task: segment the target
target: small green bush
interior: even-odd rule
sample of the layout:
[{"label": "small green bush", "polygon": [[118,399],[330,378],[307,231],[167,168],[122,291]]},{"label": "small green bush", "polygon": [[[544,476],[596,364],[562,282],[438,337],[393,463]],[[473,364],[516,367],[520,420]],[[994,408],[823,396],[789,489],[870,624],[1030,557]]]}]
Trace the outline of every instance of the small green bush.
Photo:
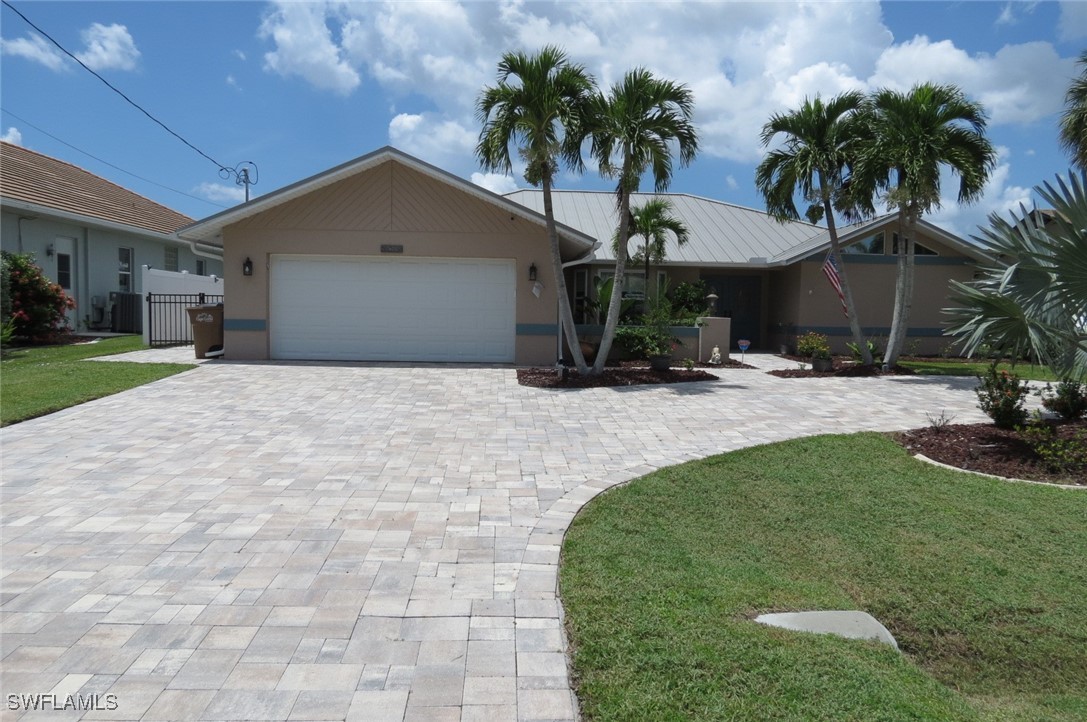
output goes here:
[{"label": "small green bush", "polygon": [[827,336],[814,332],[808,332],[797,338],[797,355],[804,357],[819,358],[830,358],[830,348]]},{"label": "small green bush", "polygon": [[0,310],[10,315],[0,318],[2,322],[13,321],[13,336],[22,338],[33,343],[45,343],[53,341],[69,332],[65,311],[76,308],[74,300],[68,297],[60,286],[46,278],[41,268],[35,264],[32,254],[16,254],[4,252],[0,256],[0,277],[2,281]]},{"label": "small green bush", "polygon": [[[871,340],[867,340],[866,344],[874,362],[879,362],[882,358],[882,351],[876,343]],[[859,347],[855,342],[848,342],[847,346],[850,350],[854,361],[859,362],[863,359]]]},{"label": "small green bush", "polygon": [[1087,385],[1080,382],[1069,380],[1065,380],[1058,383],[1055,392],[1051,385],[1047,384],[1041,393],[1043,407],[1067,420],[1075,420],[1087,413]]},{"label": "small green bush", "polygon": [[1049,424],[1031,424],[1020,431],[1020,437],[1027,443],[1049,471],[1056,473],[1075,473],[1087,470],[1087,433],[1081,432],[1069,440],[1058,437],[1053,426]]},{"label": "small green bush", "polygon": [[1027,413],[1024,407],[1025,398],[1029,392],[1027,384],[1017,375],[1004,370],[998,371],[996,363],[992,363],[985,376],[978,377],[981,382],[976,391],[979,401],[979,408],[990,417],[998,428],[1012,429],[1022,425],[1027,420]]},{"label": "small green bush", "polygon": [[700,280],[695,283],[681,282],[674,288],[670,295],[674,314],[678,317],[705,315],[708,304],[706,297],[709,293],[708,287],[704,281]]}]

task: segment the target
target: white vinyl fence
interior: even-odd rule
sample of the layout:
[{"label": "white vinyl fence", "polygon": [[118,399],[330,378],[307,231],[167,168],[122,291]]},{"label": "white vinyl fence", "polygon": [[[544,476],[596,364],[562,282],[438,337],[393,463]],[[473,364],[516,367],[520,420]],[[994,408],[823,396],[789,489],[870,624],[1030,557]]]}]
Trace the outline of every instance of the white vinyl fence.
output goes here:
[{"label": "white vinyl fence", "polygon": [[[193,295],[192,305],[196,304],[195,298],[200,294],[218,297],[222,295],[224,286],[223,279],[213,276],[201,276],[184,272],[171,272],[142,266],[142,287],[144,294],[143,333],[143,341],[145,345],[152,345],[152,329],[171,329],[171,341],[192,343],[191,327],[185,308],[191,303],[147,303],[148,298],[159,296],[174,296]],[[161,338],[161,333],[155,333],[157,337]]]}]

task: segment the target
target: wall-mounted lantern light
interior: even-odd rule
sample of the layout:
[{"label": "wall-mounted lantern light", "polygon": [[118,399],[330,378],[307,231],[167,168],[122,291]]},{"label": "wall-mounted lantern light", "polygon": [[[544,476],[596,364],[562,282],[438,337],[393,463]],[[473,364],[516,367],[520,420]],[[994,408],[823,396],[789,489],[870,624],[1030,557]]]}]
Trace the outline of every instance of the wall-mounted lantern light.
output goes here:
[{"label": "wall-mounted lantern light", "polygon": [[253,272],[253,263],[248,256],[243,263],[243,276],[252,276]]},{"label": "wall-mounted lantern light", "polygon": [[55,248],[54,244],[49,244],[46,249],[46,253],[47,257],[52,257],[55,253]]},{"label": "wall-mounted lantern light", "polygon": [[529,275],[528,277],[530,282],[536,282],[538,274],[537,267],[535,263],[531,263],[529,270]]}]

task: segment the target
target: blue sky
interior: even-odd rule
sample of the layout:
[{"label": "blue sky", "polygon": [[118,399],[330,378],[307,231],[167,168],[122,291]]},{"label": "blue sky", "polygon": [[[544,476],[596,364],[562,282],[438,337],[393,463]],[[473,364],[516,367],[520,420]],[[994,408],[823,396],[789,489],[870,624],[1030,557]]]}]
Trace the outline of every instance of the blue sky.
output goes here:
[{"label": "blue sky", "polygon": [[[671,189],[762,209],[752,178],[761,153],[757,132],[771,113],[797,106],[806,96],[880,87],[906,88],[918,81],[954,82],[990,110],[990,136],[1001,155],[984,199],[970,208],[955,205],[953,180],[946,185],[944,207],[929,219],[966,236],[988,215],[1031,202],[1031,187],[1068,169],[1068,158],[1057,148],[1056,124],[1075,59],[1087,44],[1087,2],[600,3],[470,2],[321,3],[201,2],[13,2],[16,8],[99,73],[201,150],[225,166],[253,160],[260,170],[254,194],[266,193],[388,144],[500,192],[527,185],[523,179],[482,174],[472,152],[479,128],[472,109],[480,87],[493,81],[501,52],[558,43],[606,85],[637,64],[693,88],[703,151],[693,165],[676,173]],[[240,201],[240,187],[220,178],[216,167],[135,110],[4,7],[1,11],[0,134],[31,149],[74,163],[197,219]],[[609,189],[613,185],[590,170],[580,177],[562,175],[560,188]]]}]

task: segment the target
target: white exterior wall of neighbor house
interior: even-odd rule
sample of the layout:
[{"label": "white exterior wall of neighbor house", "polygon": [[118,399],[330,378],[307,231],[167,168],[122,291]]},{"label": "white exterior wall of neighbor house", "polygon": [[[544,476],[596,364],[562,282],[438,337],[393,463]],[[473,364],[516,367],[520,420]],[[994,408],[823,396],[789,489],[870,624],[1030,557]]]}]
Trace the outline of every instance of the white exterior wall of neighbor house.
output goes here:
[{"label": "white exterior wall of neighbor house", "polygon": [[[55,281],[58,274],[58,254],[66,247],[73,249],[71,270],[76,307],[72,317],[72,326],[77,329],[88,320],[95,323],[93,298],[98,297],[108,306],[109,292],[121,291],[119,267],[120,248],[132,248],[131,291],[143,293],[140,268],[143,264],[162,269],[165,264],[167,247],[177,248],[178,269],[197,274],[197,260],[202,260],[206,274],[223,275],[222,260],[195,256],[188,244],[153,238],[148,235],[103,228],[50,217],[43,213],[4,210],[0,215],[0,248],[5,251],[31,253],[47,277]],[[52,257],[47,253],[51,245],[54,251]]]}]

